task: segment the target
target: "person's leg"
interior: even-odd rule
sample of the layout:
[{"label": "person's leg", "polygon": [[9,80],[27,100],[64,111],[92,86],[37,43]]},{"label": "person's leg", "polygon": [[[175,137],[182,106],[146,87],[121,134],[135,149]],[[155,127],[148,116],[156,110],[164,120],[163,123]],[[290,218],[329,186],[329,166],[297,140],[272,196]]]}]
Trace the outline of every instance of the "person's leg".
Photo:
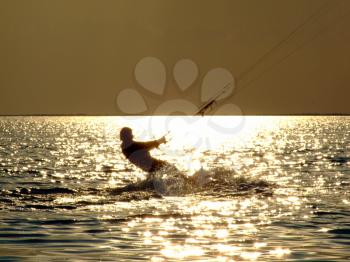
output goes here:
[{"label": "person's leg", "polygon": [[169,165],[169,163],[165,161],[156,159],[155,158],[152,164],[152,166],[149,172],[151,173],[156,172],[164,168]]}]

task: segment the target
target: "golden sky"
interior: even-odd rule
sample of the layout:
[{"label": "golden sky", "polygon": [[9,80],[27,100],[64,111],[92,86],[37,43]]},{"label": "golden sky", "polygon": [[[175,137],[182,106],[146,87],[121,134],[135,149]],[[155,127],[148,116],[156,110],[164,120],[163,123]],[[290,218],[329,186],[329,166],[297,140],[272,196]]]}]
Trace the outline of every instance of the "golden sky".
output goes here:
[{"label": "golden sky", "polygon": [[[233,103],[245,114],[350,113],[348,100],[350,96],[350,0],[344,0],[139,0],[0,0],[0,114],[90,114],[117,115],[124,114],[115,103],[118,93],[125,88],[136,89],[146,101],[150,115],[162,102],[176,98],[186,99],[197,106],[201,105],[200,88],[207,72],[214,68],[225,68],[231,72],[236,81],[233,94],[221,103]],[[167,89],[163,95],[148,94],[134,78],[135,65],[145,57],[156,57],[163,62],[167,72],[166,85]],[[198,78],[189,89],[182,91],[177,87],[172,72],[175,62],[185,58],[190,59],[198,65],[199,73]]]}]

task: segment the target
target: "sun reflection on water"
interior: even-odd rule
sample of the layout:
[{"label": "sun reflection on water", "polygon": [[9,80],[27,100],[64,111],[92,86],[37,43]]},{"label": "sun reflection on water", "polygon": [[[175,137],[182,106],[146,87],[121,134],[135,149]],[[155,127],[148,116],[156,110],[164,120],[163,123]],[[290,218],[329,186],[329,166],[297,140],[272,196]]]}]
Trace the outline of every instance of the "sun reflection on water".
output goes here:
[{"label": "sun reflection on water", "polygon": [[[300,253],[299,240],[311,241],[308,245],[316,245],[321,237],[339,240],[348,235],[341,231],[336,235],[332,221],[324,223],[321,217],[329,214],[337,219],[336,211],[322,211],[325,202],[332,206],[341,206],[345,211],[338,216],[340,220],[350,205],[349,195],[344,188],[348,188],[348,164],[344,144],[348,142],[347,137],[334,139],[318,137],[320,130],[308,126],[309,119],[293,122],[293,118],[265,117],[247,117],[243,128],[232,133],[219,134],[207,127],[208,118],[199,118],[182,125],[175,121],[166,126],[164,117],[155,117],[150,128],[148,118],[135,119],[113,118],[95,119],[79,123],[74,127],[55,135],[51,146],[57,148],[49,153],[54,159],[52,166],[33,174],[36,182],[44,182],[57,188],[66,187],[76,190],[74,194],[59,194],[47,200],[56,212],[83,218],[81,223],[70,228],[79,236],[87,235],[93,239],[100,237],[104,240],[99,247],[119,256],[128,252],[129,255],[137,250],[142,253],[138,258],[155,261],[198,260],[225,261],[254,261],[287,260]],[[153,152],[155,156],[172,163],[190,175],[201,168],[208,169],[223,167],[232,169],[232,176],[248,178],[255,182],[262,178],[271,185],[272,194],[265,195],[255,191],[233,189],[229,186],[217,187],[212,191],[169,197],[132,200],[122,200],[108,194],[108,189],[126,185],[144,178],[145,174],[126,162],[120,152],[119,129],[125,125],[133,127],[137,139],[145,140],[161,136],[170,130],[171,141]],[[26,183],[34,164],[25,155],[11,171],[16,175],[21,172],[21,182]],[[204,143],[193,148],[193,140],[207,138],[211,143]],[[229,121],[235,122],[234,118],[224,117],[216,120],[223,125]],[[247,187],[249,180],[239,180],[241,187]],[[82,135],[69,136],[78,127]],[[297,133],[299,125],[303,126],[304,134]],[[16,155],[22,151],[15,149]],[[42,197],[35,195],[36,200]]]},{"label": "sun reflection on water", "polygon": [[[174,198],[169,198],[165,201],[169,204],[163,203],[163,208],[159,208],[159,213],[166,206],[181,212],[179,215],[167,217],[153,217],[137,218],[125,224],[126,228],[123,233],[129,235],[136,231],[143,244],[150,247],[155,246],[162,246],[159,256],[152,256],[151,261],[165,261],[169,259],[180,260],[200,260],[206,257],[215,257],[219,261],[235,261],[239,260],[254,261],[258,260],[262,256],[269,256],[281,258],[290,255],[292,251],[287,248],[277,247],[269,247],[267,243],[263,241],[260,235],[262,229],[271,223],[270,218],[277,215],[272,211],[268,209],[269,203],[269,199],[259,199],[255,197],[228,200],[224,201],[210,201],[204,199],[198,203],[194,203],[194,199],[190,197],[180,199],[176,202]],[[281,203],[280,209],[284,205],[300,205],[298,198],[292,196],[284,199],[281,196],[276,203]],[[232,214],[237,214],[237,216],[232,216]],[[174,206],[175,202],[178,206]]]}]

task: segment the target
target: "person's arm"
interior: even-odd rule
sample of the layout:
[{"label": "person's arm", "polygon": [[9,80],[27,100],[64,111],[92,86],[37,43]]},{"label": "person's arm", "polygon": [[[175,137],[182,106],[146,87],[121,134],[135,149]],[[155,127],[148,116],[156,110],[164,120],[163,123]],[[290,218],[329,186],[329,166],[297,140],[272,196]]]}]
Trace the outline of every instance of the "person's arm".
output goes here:
[{"label": "person's arm", "polygon": [[160,144],[165,143],[166,143],[165,137],[163,137],[157,140],[145,142],[137,142],[139,146],[140,146],[145,149],[149,150],[159,147]]}]

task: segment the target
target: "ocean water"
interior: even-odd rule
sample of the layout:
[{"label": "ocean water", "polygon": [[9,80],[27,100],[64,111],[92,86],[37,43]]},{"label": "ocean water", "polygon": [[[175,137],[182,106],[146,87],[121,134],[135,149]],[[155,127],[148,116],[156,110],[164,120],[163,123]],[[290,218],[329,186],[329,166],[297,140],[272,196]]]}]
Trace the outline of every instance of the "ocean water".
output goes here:
[{"label": "ocean water", "polygon": [[[350,261],[350,118],[322,116],[304,117],[254,117],[178,118],[174,116],[163,118],[76,117],[0,117],[0,261],[183,261]],[[120,193],[116,189],[144,179],[147,175],[126,161],[120,150],[119,129],[126,125],[133,126],[136,138],[146,140],[170,131],[168,135],[169,143],[153,151],[153,155],[174,165],[186,176],[200,173],[200,181],[185,192],[181,190],[183,185],[170,179],[174,175],[170,173],[160,176],[152,189]],[[166,186],[169,191],[160,190],[159,179]]]}]

